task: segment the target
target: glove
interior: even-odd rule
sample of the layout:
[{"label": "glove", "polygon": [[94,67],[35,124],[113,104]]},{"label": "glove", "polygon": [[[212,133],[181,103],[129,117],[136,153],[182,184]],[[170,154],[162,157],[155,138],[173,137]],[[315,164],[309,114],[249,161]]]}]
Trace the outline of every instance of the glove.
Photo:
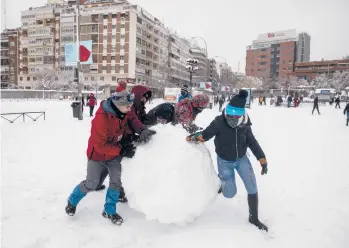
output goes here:
[{"label": "glove", "polygon": [[190,133],[191,134],[192,134],[198,131],[199,130],[200,130],[204,129],[197,126],[194,124],[190,125],[185,127],[186,131]]},{"label": "glove", "polygon": [[197,132],[195,133],[190,135],[186,137],[186,140],[188,141],[197,142],[195,143],[204,142],[206,141],[204,140],[202,135],[201,132]]},{"label": "glove", "polygon": [[134,145],[130,144],[130,145],[123,146],[120,153],[122,157],[131,158],[135,155],[135,153],[136,147]]},{"label": "glove", "polygon": [[261,175],[267,174],[268,171],[267,162],[265,158],[261,158],[260,160],[259,158],[259,161],[261,165],[262,168]]},{"label": "glove", "polygon": [[149,141],[151,139],[152,135],[156,134],[156,131],[148,129],[145,129],[141,131],[139,136],[139,140],[142,142],[146,142],[145,143]]}]

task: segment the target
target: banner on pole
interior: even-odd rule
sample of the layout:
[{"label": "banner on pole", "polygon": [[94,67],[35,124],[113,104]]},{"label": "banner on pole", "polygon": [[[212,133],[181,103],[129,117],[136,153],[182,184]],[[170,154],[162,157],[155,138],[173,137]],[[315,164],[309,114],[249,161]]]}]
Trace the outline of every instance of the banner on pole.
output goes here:
[{"label": "banner on pole", "polygon": [[[81,41],[80,44],[80,63],[83,64],[91,64],[93,63],[92,56],[92,40],[87,40],[89,41]],[[65,44],[65,64],[68,66],[76,66],[77,60],[77,56],[76,43],[68,43],[70,44]]]}]

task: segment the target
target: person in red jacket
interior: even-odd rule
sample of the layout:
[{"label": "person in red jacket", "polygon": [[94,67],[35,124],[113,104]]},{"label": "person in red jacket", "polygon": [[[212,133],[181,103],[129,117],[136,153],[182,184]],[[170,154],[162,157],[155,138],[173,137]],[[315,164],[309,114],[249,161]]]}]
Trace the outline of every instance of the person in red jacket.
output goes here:
[{"label": "person in red jacket", "polygon": [[193,133],[201,129],[194,124],[194,120],[195,120],[197,115],[203,111],[203,109],[207,108],[207,107],[209,103],[209,97],[206,95],[201,94],[203,95],[198,95],[193,98],[186,98],[177,103],[175,107],[176,118],[183,126],[189,133]]},{"label": "person in red jacket", "polygon": [[93,112],[94,108],[97,104],[97,101],[93,93],[91,93],[89,99],[87,103],[87,107],[88,105],[90,109],[90,117],[94,116],[93,115]]},{"label": "person in red jacket", "polygon": [[87,166],[87,178],[77,185],[69,196],[67,205],[65,210],[68,215],[73,216],[76,211],[76,207],[82,198],[86,196],[89,192],[94,191],[98,185],[101,174],[104,168],[107,168],[110,176],[109,187],[106,193],[104,208],[102,215],[106,218],[110,219],[112,223],[120,225],[123,221],[122,217],[116,213],[116,206],[120,192],[121,186],[121,157],[133,157],[135,146],[123,146],[121,141],[126,131],[129,118],[128,114],[133,104],[134,98],[134,94],[129,93],[126,89],[125,85],[119,85],[114,95],[106,100],[102,101],[94,119],[92,120],[91,133],[88,143],[87,154],[88,161]]},{"label": "person in red jacket", "polygon": [[[145,110],[145,105],[147,101],[151,98],[152,94],[151,90],[146,87],[141,85],[137,85],[132,89],[131,93],[133,93],[135,97],[133,106],[128,114],[128,120],[129,128],[124,137],[123,140],[124,143],[130,145],[135,139],[140,141],[145,142],[149,141],[152,135],[155,134],[155,131],[148,129],[143,123],[146,121],[147,117]],[[105,189],[104,183],[105,179],[108,175],[108,170],[104,169],[101,174],[100,180],[98,185],[96,189],[98,191]],[[124,191],[123,187],[121,187],[119,198],[119,202],[125,203],[128,201]],[[120,84],[126,85],[126,82],[120,81]]]}]

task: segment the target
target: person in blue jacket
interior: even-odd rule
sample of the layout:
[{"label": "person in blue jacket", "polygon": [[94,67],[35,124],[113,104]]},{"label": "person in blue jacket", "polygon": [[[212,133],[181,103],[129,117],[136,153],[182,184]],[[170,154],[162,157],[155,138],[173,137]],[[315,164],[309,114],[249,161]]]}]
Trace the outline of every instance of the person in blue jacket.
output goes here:
[{"label": "person in blue jacket", "polygon": [[183,87],[181,89],[181,94],[178,99],[178,103],[179,102],[184,99],[187,98],[192,98],[191,94],[189,93],[189,89],[188,85],[183,85]]}]

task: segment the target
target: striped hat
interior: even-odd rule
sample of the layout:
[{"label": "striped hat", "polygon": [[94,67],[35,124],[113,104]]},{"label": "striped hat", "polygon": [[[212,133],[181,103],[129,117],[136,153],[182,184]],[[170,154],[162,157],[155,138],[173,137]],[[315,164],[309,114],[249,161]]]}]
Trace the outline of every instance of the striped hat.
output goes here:
[{"label": "striped hat", "polygon": [[112,94],[112,100],[115,106],[123,106],[132,104],[134,100],[134,94],[130,94],[126,87],[127,86],[126,82],[122,81],[121,80],[116,88],[116,92]]}]

